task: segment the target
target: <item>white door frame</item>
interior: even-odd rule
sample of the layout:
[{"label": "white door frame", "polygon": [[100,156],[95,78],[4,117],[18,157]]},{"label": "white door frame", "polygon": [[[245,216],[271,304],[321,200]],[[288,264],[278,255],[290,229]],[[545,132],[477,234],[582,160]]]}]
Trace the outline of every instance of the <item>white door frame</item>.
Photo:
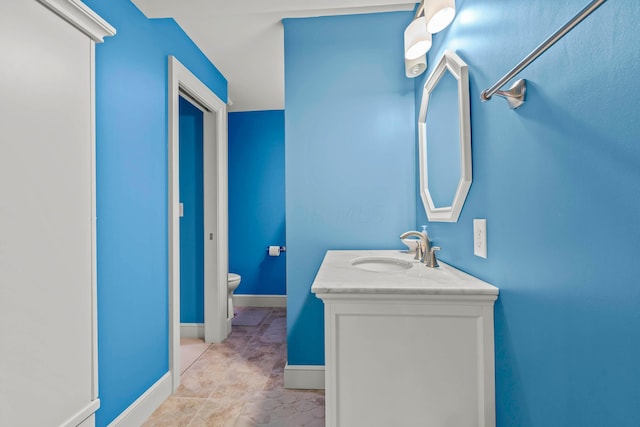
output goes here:
[{"label": "white door frame", "polygon": [[169,126],[168,175],[169,214],[168,220],[169,264],[169,362],[174,392],[180,384],[180,258],[179,195],[179,96],[181,92],[185,93],[203,109],[203,181],[204,209],[204,328],[206,342],[220,342],[226,338],[232,326],[227,311],[228,237],[228,183],[227,112],[225,103],[173,56],[169,56],[168,120]]}]

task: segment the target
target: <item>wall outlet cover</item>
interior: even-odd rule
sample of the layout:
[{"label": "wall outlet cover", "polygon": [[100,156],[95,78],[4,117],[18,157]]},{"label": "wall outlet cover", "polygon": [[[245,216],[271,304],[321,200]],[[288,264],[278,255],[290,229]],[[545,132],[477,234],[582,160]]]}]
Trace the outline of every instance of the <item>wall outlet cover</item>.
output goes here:
[{"label": "wall outlet cover", "polygon": [[474,245],[474,255],[487,259],[487,244],[486,223],[486,219],[473,219]]}]

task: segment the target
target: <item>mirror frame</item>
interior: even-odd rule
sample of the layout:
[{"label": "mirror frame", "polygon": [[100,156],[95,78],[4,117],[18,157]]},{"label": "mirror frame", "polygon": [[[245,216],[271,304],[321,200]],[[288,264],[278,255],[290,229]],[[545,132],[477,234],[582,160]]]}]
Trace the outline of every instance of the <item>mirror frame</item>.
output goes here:
[{"label": "mirror frame", "polygon": [[[424,86],[418,120],[419,149],[420,163],[420,193],[429,222],[457,222],[472,182],[472,170],[469,91],[468,66],[456,53],[450,50],[445,50],[434,70],[428,78]],[[435,207],[428,188],[427,157],[427,147],[426,120],[430,95],[446,71],[450,72],[457,81],[458,87],[459,142],[460,146],[460,178],[454,198],[451,206],[443,207]]]}]

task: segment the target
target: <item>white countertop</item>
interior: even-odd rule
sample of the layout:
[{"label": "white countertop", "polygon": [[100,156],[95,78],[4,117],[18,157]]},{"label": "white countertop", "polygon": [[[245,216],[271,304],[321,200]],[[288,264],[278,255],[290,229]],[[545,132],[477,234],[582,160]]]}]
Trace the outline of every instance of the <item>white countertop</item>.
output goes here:
[{"label": "white countertop", "polygon": [[[445,295],[498,295],[499,291],[496,287],[450,266],[439,260],[439,268],[428,268],[423,264],[413,260],[414,254],[399,250],[332,250],[327,252],[310,290],[316,294],[346,293],[361,294],[400,294]],[[414,263],[410,269],[396,272],[375,272],[363,270],[352,265],[353,260],[361,257],[390,257],[410,261]]]}]

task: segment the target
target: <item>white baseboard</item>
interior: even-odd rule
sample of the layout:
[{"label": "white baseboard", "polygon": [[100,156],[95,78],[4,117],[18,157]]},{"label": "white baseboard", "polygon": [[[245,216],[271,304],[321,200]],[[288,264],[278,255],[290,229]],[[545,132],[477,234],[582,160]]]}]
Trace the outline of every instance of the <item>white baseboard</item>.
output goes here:
[{"label": "white baseboard", "polygon": [[149,417],[172,393],[171,374],[166,373],[113,421],[107,427],[140,427]]},{"label": "white baseboard", "polygon": [[204,323],[180,323],[180,337],[185,338],[197,338],[204,339]]},{"label": "white baseboard", "polygon": [[101,400],[97,399],[90,402],[83,408],[75,414],[69,419],[65,422],[61,424],[61,427],[91,427],[95,425],[95,418],[94,413],[99,409]]},{"label": "white baseboard", "polygon": [[284,387],[290,389],[325,389],[325,371],[323,365],[290,365],[287,363],[284,369]]},{"label": "white baseboard", "polygon": [[73,427],[95,427],[95,414],[92,414],[82,422],[76,426]]},{"label": "white baseboard", "polygon": [[233,297],[234,301],[234,305],[240,307],[286,307],[286,295],[235,295],[235,293]]}]

